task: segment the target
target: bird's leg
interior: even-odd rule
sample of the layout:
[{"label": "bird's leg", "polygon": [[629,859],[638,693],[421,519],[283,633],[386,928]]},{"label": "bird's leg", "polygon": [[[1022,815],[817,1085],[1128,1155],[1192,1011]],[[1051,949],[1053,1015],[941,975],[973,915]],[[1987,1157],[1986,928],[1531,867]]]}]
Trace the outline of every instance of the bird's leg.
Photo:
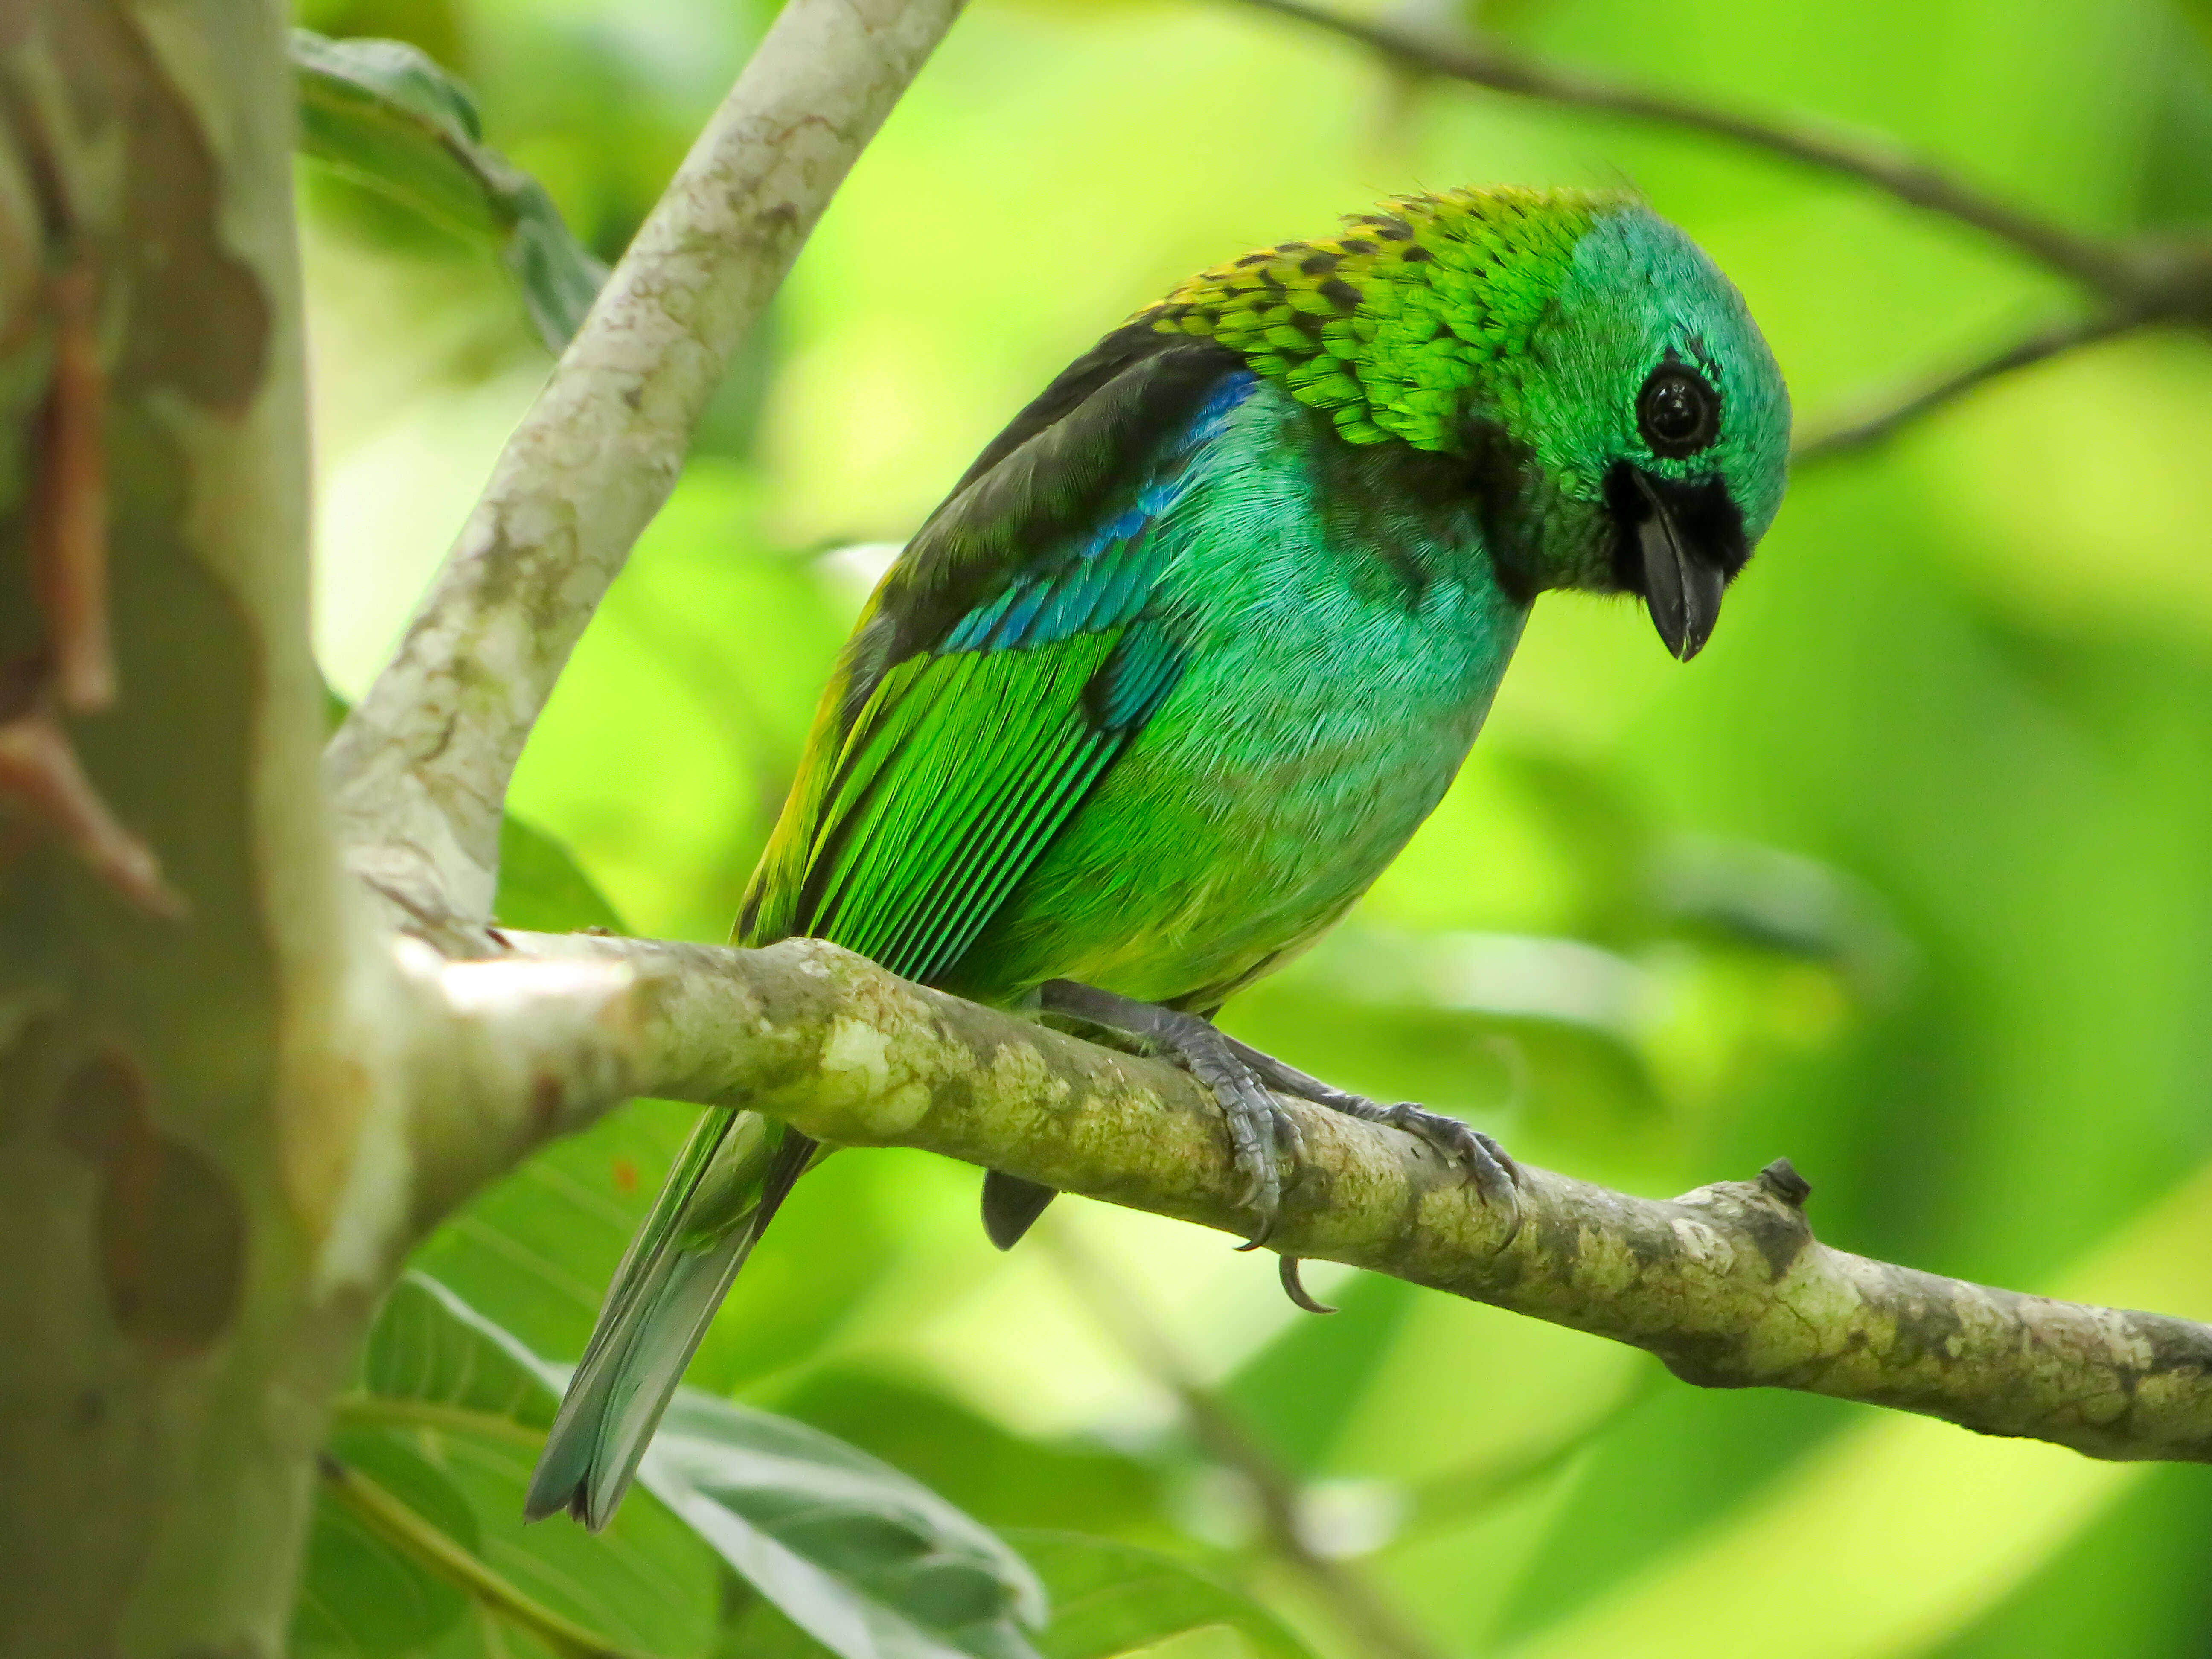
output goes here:
[{"label": "bird's leg", "polygon": [[1111,994],[1071,981],[1054,980],[1040,986],[1038,1006],[1043,1012],[1071,1017],[1130,1038],[1177,1060],[1212,1091],[1226,1120],[1234,1159],[1248,1182],[1238,1201],[1258,1212],[1258,1224],[1245,1248],[1258,1248],[1272,1234],[1279,1213],[1281,1184],[1277,1157],[1285,1154],[1295,1162],[1300,1146],[1296,1122],[1237,1052],[1238,1046],[1202,1017]]},{"label": "bird's leg", "polygon": [[1462,1121],[1407,1102],[1386,1105],[1335,1087],[1291,1066],[1261,1050],[1229,1037],[1227,1043],[1234,1057],[1269,1089],[1361,1120],[1399,1128],[1426,1144],[1449,1162],[1460,1162],[1486,1204],[1508,1206],[1512,1216],[1504,1243],[1510,1243],[1521,1224],[1516,1165],[1494,1139]]}]

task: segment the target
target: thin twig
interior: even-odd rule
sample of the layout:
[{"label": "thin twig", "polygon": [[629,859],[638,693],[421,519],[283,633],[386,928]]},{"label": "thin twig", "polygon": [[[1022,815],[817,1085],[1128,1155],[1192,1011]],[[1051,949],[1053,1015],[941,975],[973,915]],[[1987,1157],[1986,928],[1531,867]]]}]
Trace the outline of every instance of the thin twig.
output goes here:
[{"label": "thin twig", "polygon": [[1976,228],[2112,300],[2132,300],[2148,278],[2142,262],[2126,250],[2108,246],[2021,210],[1960,180],[1938,165],[1874,136],[1826,133],[1723,110],[1697,100],[1577,70],[1538,64],[1487,46],[1436,40],[1298,0],[1243,0],[1247,3],[1354,40],[1414,70],[1455,79],[1501,93],[1646,120],[1728,139],[1808,167],[1857,180],[1913,206]]},{"label": "thin twig", "polygon": [[1869,448],[1888,439],[1903,427],[1957,400],[1990,380],[2089,344],[2143,327],[2147,319],[2140,312],[2111,312],[2053,325],[2026,335],[2009,346],[1939,379],[1871,416],[1827,432],[1798,445],[1792,456],[1793,465],[1801,467]]},{"label": "thin twig", "polygon": [[1069,1283],[1101,1326],[1146,1374],[1175,1396],[1194,1437],[1218,1462],[1243,1477],[1256,1499],[1261,1529],[1269,1547],[1329,1608],[1340,1624],[1381,1659],[1442,1659],[1437,1650],[1399,1615],[1355,1568],[1314,1549],[1299,1522],[1297,1482],[1227,1401],[1196,1377],[1168,1337],[1147,1319],[1134,1300],[1060,1224],[1040,1231]]}]

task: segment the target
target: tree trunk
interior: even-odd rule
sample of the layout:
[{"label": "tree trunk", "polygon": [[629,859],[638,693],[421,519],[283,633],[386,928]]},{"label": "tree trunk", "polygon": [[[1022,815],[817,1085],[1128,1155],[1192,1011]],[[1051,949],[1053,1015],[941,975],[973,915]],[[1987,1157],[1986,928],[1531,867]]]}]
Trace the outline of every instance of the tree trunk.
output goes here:
[{"label": "tree trunk", "polygon": [[307,641],[306,413],[289,161],[293,102],[282,9],[272,0],[17,0],[1,5],[0,377],[11,465],[0,592],[0,1655],[281,1653],[325,1401],[371,1294],[317,1263],[349,1177],[326,1106],[381,1093],[359,1064],[343,1072],[347,943],[362,925],[339,878],[319,780],[319,710]]}]

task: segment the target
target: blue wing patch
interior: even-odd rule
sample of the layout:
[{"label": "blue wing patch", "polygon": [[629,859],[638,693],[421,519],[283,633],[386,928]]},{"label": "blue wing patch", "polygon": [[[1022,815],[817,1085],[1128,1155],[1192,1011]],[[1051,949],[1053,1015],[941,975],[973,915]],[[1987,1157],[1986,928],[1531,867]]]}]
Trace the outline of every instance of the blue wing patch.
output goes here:
[{"label": "blue wing patch", "polygon": [[[1075,548],[1073,556],[1043,562],[1018,575],[991,600],[963,616],[945,637],[940,653],[1006,650],[1047,645],[1084,633],[1101,632],[1137,622],[1160,568],[1155,531],[1188,488],[1192,465],[1257,386],[1256,375],[1242,370],[1225,376],[1136,491],[1134,501]],[[1141,679],[1157,680],[1157,666]]]}]

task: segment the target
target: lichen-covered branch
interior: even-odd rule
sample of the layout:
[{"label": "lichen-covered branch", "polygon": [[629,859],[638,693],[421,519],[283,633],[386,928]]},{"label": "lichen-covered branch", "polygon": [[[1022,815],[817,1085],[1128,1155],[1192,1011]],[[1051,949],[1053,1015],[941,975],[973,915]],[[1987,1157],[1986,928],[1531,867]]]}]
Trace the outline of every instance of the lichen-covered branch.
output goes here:
[{"label": "lichen-covered branch", "polygon": [[[1807,1188],[1786,1164],[1666,1200],[1642,1199],[1523,1165],[1520,1229],[1410,1136],[1293,1103],[1306,1146],[1272,1246],[1287,1254],[1342,1261],[1638,1346],[1701,1386],[1790,1388],[1936,1416],[1984,1433],[2042,1438],[2100,1458],[2212,1461],[2212,1328],[2162,1316],[2063,1303],[1923,1273],[1832,1249],[1814,1239],[1803,1211]],[[529,973],[545,963],[620,963],[636,972],[640,994],[607,1097],[630,1091],[769,1111],[833,1144],[918,1146],[1106,1200],[1240,1234],[1249,1229],[1219,1115],[1198,1084],[1166,1063],[1134,1058],[906,982],[835,946],[803,939],[756,951],[589,936],[509,935],[515,958],[483,971]]]},{"label": "lichen-covered branch", "polygon": [[490,913],[501,805],[514,763],[574,645],[641,532],[675,484],[692,430],[741,335],[764,307],[844,174],[958,12],[961,0],[791,0],[615,270],[544,391],[509,441],[486,490],[389,664],[334,740],[329,762],[352,866],[432,936],[465,939]]}]

